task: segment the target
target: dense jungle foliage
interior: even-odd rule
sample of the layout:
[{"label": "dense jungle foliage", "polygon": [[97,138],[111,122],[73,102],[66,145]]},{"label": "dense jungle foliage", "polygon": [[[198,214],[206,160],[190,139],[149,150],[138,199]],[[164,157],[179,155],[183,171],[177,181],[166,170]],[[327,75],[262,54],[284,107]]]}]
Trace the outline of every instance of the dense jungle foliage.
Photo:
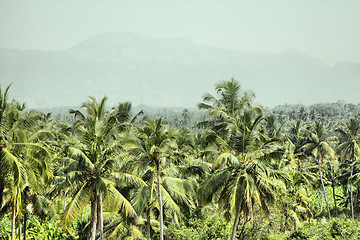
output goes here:
[{"label": "dense jungle foliage", "polygon": [[0,91],[0,239],[205,239],[360,239],[360,167],[359,154],[360,122],[359,118],[360,106],[341,102],[308,106],[286,105],[268,109],[254,103],[256,97],[251,91],[244,92],[236,80],[232,79],[216,85],[214,94],[205,93],[196,113],[185,109],[179,114],[150,115],[143,111],[132,113],[131,103],[122,103],[108,109],[106,97],[99,100],[92,98],[79,109],[72,109],[66,116],[56,117],[33,110],[29,110],[15,100],[9,100],[9,87]]}]

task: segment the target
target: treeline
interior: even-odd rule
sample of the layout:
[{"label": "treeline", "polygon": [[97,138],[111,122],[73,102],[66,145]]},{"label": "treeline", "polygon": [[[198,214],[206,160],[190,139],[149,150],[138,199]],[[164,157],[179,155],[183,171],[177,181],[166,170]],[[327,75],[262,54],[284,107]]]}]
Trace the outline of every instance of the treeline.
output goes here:
[{"label": "treeline", "polygon": [[357,105],[341,103],[332,104],[325,108],[315,104],[309,107],[281,106],[270,110],[254,103],[255,97],[252,92],[244,92],[236,80],[220,82],[215,88],[216,95],[206,94],[198,107],[202,112],[192,112],[186,109],[177,115],[160,116],[146,114],[142,111],[132,113],[131,103],[121,103],[111,109],[106,106],[107,98],[99,100],[92,98],[79,109],[71,109],[68,115],[53,119],[51,115],[27,109],[15,100],[9,100],[9,86],[0,95],[0,239],[223,239],[358,239],[360,224],[358,220],[360,191],[359,148],[360,124]]}]

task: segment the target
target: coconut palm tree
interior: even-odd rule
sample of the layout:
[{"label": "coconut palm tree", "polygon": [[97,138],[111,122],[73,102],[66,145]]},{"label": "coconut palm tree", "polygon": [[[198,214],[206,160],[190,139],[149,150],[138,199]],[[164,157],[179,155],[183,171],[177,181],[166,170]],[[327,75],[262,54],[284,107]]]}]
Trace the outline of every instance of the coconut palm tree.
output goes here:
[{"label": "coconut palm tree", "polygon": [[301,217],[305,217],[309,215],[311,216],[311,211],[308,205],[311,200],[307,193],[305,186],[301,182],[301,175],[297,171],[293,171],[290,175],[291,183],[286,189],[285,191],[281,192],[281,198],[279,199],[280,207],[280,211],[285,218],[284,223],[282,227],[282,231],[284,231],[287,223],[288,223],[290,219],[294,226],[294,231],[296,231],[297,227],[301,225],[301,220],[300,222]]},{"label": "coconut palm tree", "polygon": [[[5,90],[3,94],[0,86],[0,155],[1,159],[0,164],[3,164],[5,161],[5,156],[7,155],[4,149],[6,149],[5,137],[6,131],[7,119],[5,118],[9,117],[9,115],[8,90],[9,92],[10,84]],[[5,183],[7,180],[7,170],[5,173],[3,166],[1,166],[0,171],[0,210],[1,210],[3,203],[3,194],[5,187]]]},{"label": "coconut palm tree", "polygon": [[9,196],[6,200],[11,209],[11,217],[12,225],[11,238],[14,239],[15,231],[15,220],[21,218],[22,200],[22,193],[25,187],[30,187],[35,190],[40,184],[49,179],[51,175],[50,166],[51,155],[45,143],[46,138],[53,135],[45,129],[45,126],[39,127],[39,121],[43,118],[43,114],[33,110],[26,113],[24,110],[26,106],[20,104],[14,100],[8,102],[8,92],[11,86],[7,86],[3,94],[0,87],[0,209],[3,208],[3,193],[6,188]]},{"label": "coconut palm tree", "polygon": [[147,184],[134,190],[132,201],[136,210],[146,214],[146,225],[147,239],[150,239],[151,231],[151,218],[152,212],[157,209],[159,217],[160,239],[163,239],[164,208],[174,221],[178,222],[181,216],[181,207],[184,206],[192,207],[193,205],[191,197],[192,187],[185,179],[179,178],[180,174],[175,157],[175,153],[177,149],[175,138],[176,131],[165,124],[161,118],[145,122],[143,127],[139,128],[136,134],[137,136],[134,141],[129,141],[127,149],[131,152],[134,157],[132,165],[133,171],[145,181]]},{"label": "coconut palm tree", "polygon": [[256,134],[257,134],[256,127],[260,123],[262,118],[258,118],[248,122],[244,118],[238,122],[242,126],[238,126],[237,133],[233,138],[234,142],[228,142],[219,137],[218,142],[220,145],[218,155],[214,160],[213,167],[215,171],[209,178],[202,183],[199,190],[200,202],[204,204],[210,203],[214,198],[218,200],[219,206],[225,210],[228,216],[235,215],[232,231],[231,239],[235,238],[236,231],[238,224],[240,215],[242,212],[246,220],[253,217],[255,204],[258,204],[265,213],[269,215],[269,209],[268,204],[274,201],[274,186],[267,167],[259,160],[279,147],[272,143],[262,144]]},{"label": "coconut palm tree", "polygon": [[117,166],[121,150],[121,146],[117,140],[117,132],[115,126],[115,121],[113,113],[106,110],[106,104],[107,98],[105,97],[98,103],[95,98],[91,97],[91,101],[81,106],[85,110],[85,114],[79,111],[70,111],[79,118],[75,125],[76,138],[72,139],[73,145],[67,148],[67,156],[63,160],[66,166],[64,170],[67,179],[74,190],[71,201],[67,206],[62,216],[62,222],[65,229],[69,226],[90,201],[91,205],[91,216],[89,238],[93,240],[96,238],[97,226],[99,229],[100,239],[103,239],[103,204],[105,203],[108,211],[123,209],[127,215],[136,216],[135,211],[130,203],[118,190],[113,179],[112,175],[121,175],[117,170]]},{"label": "coconut palm tree", "polygon": [[226,211],[227,216],[235,215],[232,231],[231,239],[235,238],[236,231],[238,224],[240,215],[242,212],[246,220],[254,215],[254,207],[257,203],[265,213],[269,213],[268,204],[274,200],[273,186],[267,167],[260,160],[272,153],[280,147],[275,138],[271,139],[260,133],[260,125],[264,119],[261,112],[261,108],[251,103],[255,95],[251,92],[242,93],[240,85],[236,80],[232,79],[216,85],[216,90],[219,96],[217,97],[207,93],[202,100],[205,101],[197,106],[201,109],[207,109],[212,119],[205,123],[212,126],[213,134],[217,148],[215,149],[216,155],[213,164],[213,169],[214,173],[206,180],[202,184],[199,189],[200,199],[203,204],[210,203],[214,198],[218,200],[219,205]]},{"label": "coconut palm tree", "polygon": [[316,175],[312,173],[314,167],[307,162],[299,159],[299,154],[295,153],[296,146],[288,139],[283,145],[283,155],[280,161],[274,160],[277,164],[272,164],[273,170],[287,174],[287,178],[284,182],[286,187],[280,188],[279,187],[281,198],[278,199],[279,209],[284,217],[284,222],[280,231],[285,231],[286,225],[289,221],[293,222],[295,232],[300,223],[300,216],[304,217],[311,214],[308,204],[311,200],[307,194],[306,187],[313,185],[316,180]]},{"label": "coconut palm tree", "polygon": [[312,173],[318,168],[309,162],[299,158],[301,154],[296,152],[296,146],[289,140],[283,144],[283,148],[284,152],[281,161],[285,166],[282,167],[287,169],[286,171],[290,172],[291,180],[291,184],[295,186],[305,185],[306,186],[313,186],[316,181],[316,174]]},{"label": "coconut palm tree", "polygon": [[252,101],[255,97],[254,93],[250,91],[242,92],[241,85],[233,78],[229,81],[224,81],[216,85],[215,88],[216,91],[219,96],[217,97],[212,95],[208,93],[204,95],[202,103],[198,104],[198,108],[207,110],[211,118],[212,119],[199,123],[199,125],[209,126],[220,135],[225,134],[229,137],[231,134],[231,126],[234,121],[235,117],[241,115],[241,113],[248,109],[256,110],[258,113],[261,112],[261,108],[258,106],[253,104]]},{"label": "coconut palm tree", "polygon": [[[354,169],[353,165],[357,160],[360,153],[359,143],[360,133],[360,121],[355,119],[350,119],[350,121],[346,123],[340,128],[336,129],[336,131],[339,135],[340,142],[338,146],[338,150],[341,156],[341,160],[344,162],[349,161],[350,169],[350,180],[353,179]],[[350,181],[350,185],[351,207],[351,214],[353,220],[354,218],[354,203],[352,186],[352,182]]]},{"label": "coconut palm tree", "polygon": [[335,143],[336,139],[330,135],[329,131],[322,122],[316,121],[311,127],[309,133],[308,139],[306,144],[302,148],[306,154],[313,156],[317,160],[318,170],[319,175],[322,189],[322,195],[325,201],[328,213],[328,218],[331,219],[330,211],[325,189],[324,181],[322,171],[322,166],[324,159],[328,159],[332,160],[335,159],[335,152],[331,145]]},{"label": "coconut palm tree", "polygon": [[138,117],[142,114],[144,114],[143,110],[140,110],[136,115],[132,116],[131,111],[132,113],[132,104],[129,102],[125,102],[123,103],[119,103],[117,107],[115,108],[114,109],[114,114],[117,126],[120,131],[122,131],[129,127],[129,126],[135,122]]},{"label": "coconut palm tree", "polygon": [[8,203],[10,203],[12,225],[11,238],[14,239],[16,218],[20,220],[22,207],[22,193],[25,187],[30,187],[35,189],[42,183],[48,181],[51,177],[50,163],[51,157],[48,146],[43,142],[52,134],[44,129],[38,128],[38,122],[42,117],[41,113],[34,111],[24,113],[24,108],[14,101],[10,104],[7,104],[2,113],[1,139],[0,158],[1,156],[0,167],[0,182],[2,182],[2,191],[7,187],[9,194]]},{"label": "coconut palm tree", "polygon": [[336,217],[338,217],[338,213],[336,195],[335,188],[337,184],[338,178],[340,174],[340,164],[338,159],[334,159],[330,161],[326,161],[324,165],[325,165],[325,175],[327,179],[331,182],[333,197],[335,212]]},{"label": "coconut palm tree", "polygon": [[[43,195],[42,192],[37,189],[33,188],[28,185],[26,185],[22,193],[22,208],[23,222],[22,220],[23,228],[23,239],[26,240],[27,234],[27,224],[28,216],[32,215],[36,215],[37,216],[44,221],[47,217],[51,217],[52,215],[53,208],[50,200]],[[19,220],[19,232],[21,232],[21,225]],[[20,233],[19,236],[21,235]]]},{"label": "coconut palm tree", "polygon": [[287,138],[294,146],[294,153],[298,155],[302,154],[301,150],[300,150],[302,146],[306,143],[306,137],[305,139],[306,130],[302,121],[301,120],[297,120],[290,123],[290,127],[288,132],[287,134]]}]

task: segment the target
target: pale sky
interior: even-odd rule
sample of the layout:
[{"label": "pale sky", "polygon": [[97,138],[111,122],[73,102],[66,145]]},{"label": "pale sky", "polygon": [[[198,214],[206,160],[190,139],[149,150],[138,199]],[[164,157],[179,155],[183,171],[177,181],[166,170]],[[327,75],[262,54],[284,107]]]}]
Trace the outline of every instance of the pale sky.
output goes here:
[{"label": "pale sky", "polygon": [[187,39],[194,43],[238,50],[244,52],[281,52],[287,49],[292,48],[305,52],[331,64],[338,61],[351,61],[360,63],[360,1],[343,0],[339,1],[318,0],[308,1],[285,0],[281,1],[264,0],[240,1],[222,0],[224,1],[196,0],[142,1],[138,0],[126,1],[94,0],[82,1],[68,0],[58,1],[54,0],[40,1],[31,0],[23,1],[8,1],[0,0],[0,47],[6,48],[23,49],[56,50],[68,48],[100,33],[113,31],[128,32],[162,38],[179,37]]}]

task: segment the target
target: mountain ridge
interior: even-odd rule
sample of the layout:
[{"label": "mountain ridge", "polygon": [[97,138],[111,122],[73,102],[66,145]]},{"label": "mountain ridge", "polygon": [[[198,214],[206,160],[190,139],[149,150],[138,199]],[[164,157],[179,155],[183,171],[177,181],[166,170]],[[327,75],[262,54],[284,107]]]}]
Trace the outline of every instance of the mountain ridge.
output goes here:
[{"label": "mountain ridge", "polygon": [[297,103],[310,104],[321,102],[335,102],[339,99],[355,103],[360,102],[356,89],[360,89],[360,83],[356,83],[360,76],[360,64],[349,62],[341,62],[330,65],[310,55],[294,49],[289,49],[279,53],[246,53],[202,45],[197,45],[183,39],[164,39],[134,34],[112,33],[105,33],[86,40],[69,48],[57,51],[15,50],[0,48],[0,71],[1,87],[13,82],[11,97],[26,103],[32,107],[49,107],[80,104],[86,101],[88,96],[100,97],[107,95],[111,104],[115,105],[119,102],[130,101],[136,105],[143,104],[168,107],[194,107],[201,99],[204,93],[213,91],[215,83],[233,77],[239,81],[245,90],[252,89],[257,96],[256,102],[266,106]]}]

